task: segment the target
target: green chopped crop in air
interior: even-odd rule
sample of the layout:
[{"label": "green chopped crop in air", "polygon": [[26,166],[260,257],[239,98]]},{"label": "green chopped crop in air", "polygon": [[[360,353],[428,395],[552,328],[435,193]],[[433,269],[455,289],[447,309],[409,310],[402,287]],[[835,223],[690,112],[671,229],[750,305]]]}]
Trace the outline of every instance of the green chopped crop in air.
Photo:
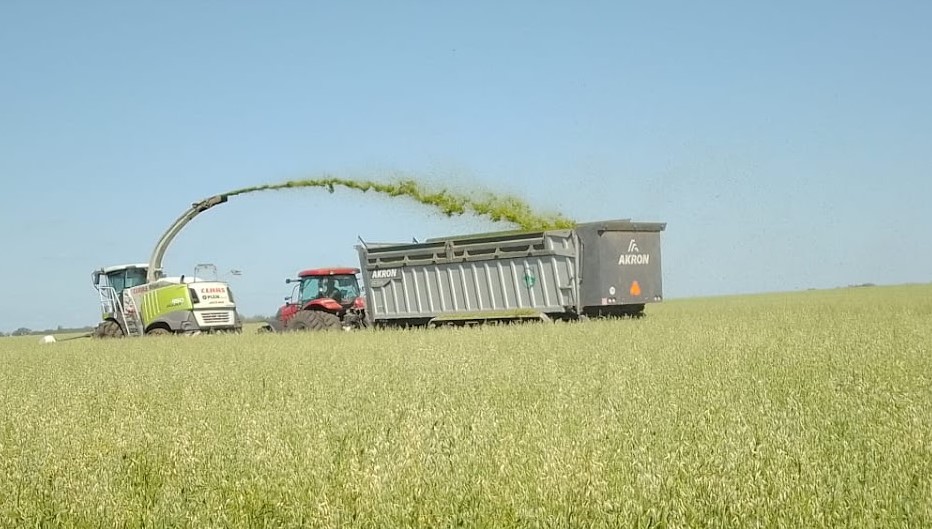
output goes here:
[{"label": "green chopped crop in air", "polygon": [[446,190],[432,190],[412,179],[404,179],[391,183],[328,177],[312,179],[293,180],[275,184],[266,184],[239,189],[226,193],[227,196],[234,196],[248,193],[299,188],[324,188],[332,193],[338,187],[367,192],[372,192],[392,197],[404,197],[434,208],[447,216],[463,215],[469,213],[500,222],[508,222],[524,230],[540,230],[573,228],[575,222],[559,214],[543,214],[535,212],[525,201],[513,196],[502,196],[490,193],[473,194],[457,193]]}]

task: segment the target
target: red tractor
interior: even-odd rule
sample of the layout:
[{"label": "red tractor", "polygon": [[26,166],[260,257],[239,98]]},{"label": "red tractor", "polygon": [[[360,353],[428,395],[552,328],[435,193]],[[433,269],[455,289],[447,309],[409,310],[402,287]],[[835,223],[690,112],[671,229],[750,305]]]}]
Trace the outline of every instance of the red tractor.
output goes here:
[{"label": "red tractor", "polygon": [[337,330],[366,327],[367,323],[365,315],[365,299],[361,296],[357,276],[360,270],[353,268],[322,268],[305,270],[298,274],[298,279],[286,279],[286,284],[297,283],[292,294],[278,310],[274,319],[268,321],[260,328],[260,332]]}]

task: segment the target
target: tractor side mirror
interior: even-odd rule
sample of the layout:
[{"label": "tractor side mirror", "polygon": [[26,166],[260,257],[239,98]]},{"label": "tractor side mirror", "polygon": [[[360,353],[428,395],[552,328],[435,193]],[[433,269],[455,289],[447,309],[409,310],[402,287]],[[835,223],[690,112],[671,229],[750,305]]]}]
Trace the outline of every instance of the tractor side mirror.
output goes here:
[{"label": "tractor side mirror", "polygon": [[99,271],[94,271],[92,274],[92,282],[95,287],[99,286],[100,275],[101,275]]}]

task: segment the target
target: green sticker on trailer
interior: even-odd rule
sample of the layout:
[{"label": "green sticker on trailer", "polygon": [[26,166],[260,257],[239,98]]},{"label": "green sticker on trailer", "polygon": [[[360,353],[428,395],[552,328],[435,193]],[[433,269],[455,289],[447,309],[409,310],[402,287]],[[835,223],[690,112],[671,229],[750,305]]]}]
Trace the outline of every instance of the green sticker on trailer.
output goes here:
[{"label": "green sticker on trailer", "polygon": [[532,274],[531,270],[527,269],[523,278],[526,285],[529,289],[533,287],[536,283],[536,279]]}]

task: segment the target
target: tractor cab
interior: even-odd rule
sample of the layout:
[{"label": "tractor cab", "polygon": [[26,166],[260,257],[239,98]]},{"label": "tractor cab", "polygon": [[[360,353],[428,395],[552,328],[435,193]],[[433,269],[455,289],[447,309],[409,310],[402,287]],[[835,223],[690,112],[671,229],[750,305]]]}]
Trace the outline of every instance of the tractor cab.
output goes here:
[{"label": "tractor cab", "polygon": [[353,306],[360,294],[359,285],[357,278],[358,269],[348,268],[335,268],[331,269],[314,269],[302,271],[299,275],[299,288],[296,302],[302,306],[316,300],[332,300],[344,307]]}]

